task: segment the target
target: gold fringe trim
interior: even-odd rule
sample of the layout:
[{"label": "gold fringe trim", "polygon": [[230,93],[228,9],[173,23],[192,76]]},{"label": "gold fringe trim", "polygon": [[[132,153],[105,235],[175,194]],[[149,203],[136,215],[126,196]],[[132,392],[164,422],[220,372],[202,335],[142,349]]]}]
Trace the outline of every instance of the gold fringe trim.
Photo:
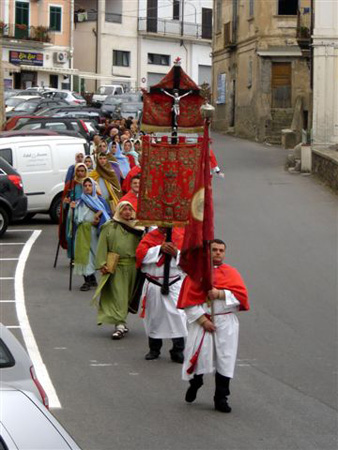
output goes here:
[{"label": "gold fringe trim", "polygon": [[[146,133],[157,132],[161,132],[170,133],[171,135],[172,129],[171,127],[153,125],[143,124],[141,126],[141,131],[148,132]],[[202,126],[198,127],[192,128],[181,127],[178,127],[177,132],[180,133],[203,133],[204,128]]]}]

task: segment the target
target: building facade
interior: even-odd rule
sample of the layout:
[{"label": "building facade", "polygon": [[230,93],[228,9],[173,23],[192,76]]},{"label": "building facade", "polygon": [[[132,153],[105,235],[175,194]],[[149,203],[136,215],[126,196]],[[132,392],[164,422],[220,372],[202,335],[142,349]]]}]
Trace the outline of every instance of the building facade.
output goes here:
[{"label": "building facade", "polygon": [[309,35],[310,29],[310,0],[273,0],[266,2],[255,0],[214,0],[213,76],[213,101],[216,108],[214,124],[215,130],[232,131],[236,134],[247,138],[279,144],[281,140],[281,129],[291,128],[291,124],[297,122],[300,128],[306,128],[310,107],[310,67],[308,55],[303,54],[298,44],[299,34]]},{"label": "building facade", "polygon": [[145,88],[159,81],[168,72],[176,57],[181,57],[182,67],[199,85],[205,82],[211,83],[211,49],[212,27],[212,0],[140,0],[133,2],[126,0],[106,0],[98,2],[94,0],[75,0],[75,23],[74,44],[75,48],[74,67],[79,70],[85,82],[86,90],[94,90],[100,84],[112,84],[121,83],[134,88]]},{"label": "building facade", "polygon": [[338,3],[319,0],[315,1],[315,23],[313,35],[313,100],[313,147],[325,148],[338,143]]},{"label": "building facade", "polygon": [[4,75],[4,88],[12,88],[23,89],[34,86],[48,86],[58,88],[71,88],[71,75],[76,72],[72,69],[73,43],[73,0],[1,0],[0,5],[0,38],[2,42],[2,56]]}]

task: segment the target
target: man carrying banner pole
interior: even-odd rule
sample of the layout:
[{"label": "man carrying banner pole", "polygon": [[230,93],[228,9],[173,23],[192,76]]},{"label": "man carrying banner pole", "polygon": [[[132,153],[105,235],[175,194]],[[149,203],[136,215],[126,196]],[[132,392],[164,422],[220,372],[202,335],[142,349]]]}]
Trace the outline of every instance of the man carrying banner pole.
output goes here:
[{"label": "man carrying banner pole", "polygon": [[185,349],[182,376],[184,380],[189,380],[191,386],[187,389],[185,400],[190,403],[196,399],[198,389],[203,385],[203,374],[216,372],[216,387],[214,399],[215,409],[225,413],[232,412],[226,398],[230,394],[229,383],[234,371],[238,342],[238,321],[233,312],[239,309],[248,310],[249,306],[246,288],[242,279],[238,272],[230,266],[223,264],[226,246],[224,242],[214,238],[213,207],[209,152],[209,120],[212,114],[212,108],[209,104],[204,106],[205,124],[203,146],[199,170],[196,179],[189,220],[185,230],[185,236],[182,248],[180,265],[187,275],[182,286],[177,307],[185,310],[188,321],[188,336]]}]

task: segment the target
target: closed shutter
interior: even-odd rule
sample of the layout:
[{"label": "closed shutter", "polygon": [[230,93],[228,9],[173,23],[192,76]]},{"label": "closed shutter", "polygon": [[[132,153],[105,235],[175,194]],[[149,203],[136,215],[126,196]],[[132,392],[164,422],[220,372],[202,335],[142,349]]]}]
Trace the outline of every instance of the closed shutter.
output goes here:
[{"label": "closed shutter", "polygon": [[272,63],[272,75],[271,79],[272,95],[272,108],[291,108],[291,76],[292,74],[291,63]]}]

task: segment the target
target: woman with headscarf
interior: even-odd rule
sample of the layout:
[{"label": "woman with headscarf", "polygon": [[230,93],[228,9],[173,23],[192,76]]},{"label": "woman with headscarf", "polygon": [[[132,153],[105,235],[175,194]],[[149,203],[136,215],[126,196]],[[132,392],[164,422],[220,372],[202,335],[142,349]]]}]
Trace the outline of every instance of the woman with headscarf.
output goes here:
[{"label": "woman with headscarf", "polygon": [[94,161],[91,155],[87,155],[84,159],[84,162],[87,167],[87,170],[90,171],[94,170]]},{"label": "woman with headscarf", "polygon": [[92,287],[97,287],[95,275],[95,259],[99,233],[102,225],[110,219],[110,211],[108,206],[97,194],[95,181],[88,177],[84,179],[82,187],[82,194],[76,205],[74,212],[74,221],[77,227],[75,243],[74,272],[75,274],[84,276],[84,282],[80,289],[82,291],[87,291]]},{"label": "woman with headscarf", "polygon": [[140,241],[143,234],[143,228],[138,226],[137,227],[136,214],[132,206],[129,202],[121,202],[117,207],[113,220],[106,223],[102,228],[97,249],[96,262],[96,267],[101,270],[102,276],[93,300],[95,302],[99,296],[97,321],[98,325],[105,323],[115,325],[115,329],[111,337],[115,340],[121,339],[129,331],[126,325],[129,301],[131,300],[134,289],[136,278],[136,249]]},{"label": "woman with headscarf", "polygon": [[[76,228],[73,222],[73,213],[70,207],[75,207],[76,201],[82,196],[82,185],[83,181],[88,175],[87,168],[84,163],[79,163],[75,165],[73,177],[65,183],[64,189],[61,200],[60,218],[59,227],[59,241],[62,248],[67,249],[68,258],[72,258],[74,254],[74,243]],[[73,243],[73,248],[71,244],[71,243]]]},{"label": "woman with headscarf", "polygon": [[114,156],[115,157],[120,169],[123,179],[125,179],[131,169],[130,166],[128,158],[122,153],[121,147],[119,143],[116,143],[116,150]]},{"label": "woman with headscarf", "polygon": [[116,174],[114,170],[109,162],[106,153],[98,153],[96,161],[96,169],[88,175],[98,183],[102,197],[106,200],[110,207],[112,212],[114,212],[117,204],[122,195],[121,187]]},{"label": "woman with headscarf", "polygon": [[139,156],[137,152],[134,149],[132,143],[130,139],[128,139],[124,141],[122,145],[122,150],[125,156],[127,156],[128,160],[129,160],[130,168],[132,168],[136,165],[139,165],[139,161],[138,160]]}]

